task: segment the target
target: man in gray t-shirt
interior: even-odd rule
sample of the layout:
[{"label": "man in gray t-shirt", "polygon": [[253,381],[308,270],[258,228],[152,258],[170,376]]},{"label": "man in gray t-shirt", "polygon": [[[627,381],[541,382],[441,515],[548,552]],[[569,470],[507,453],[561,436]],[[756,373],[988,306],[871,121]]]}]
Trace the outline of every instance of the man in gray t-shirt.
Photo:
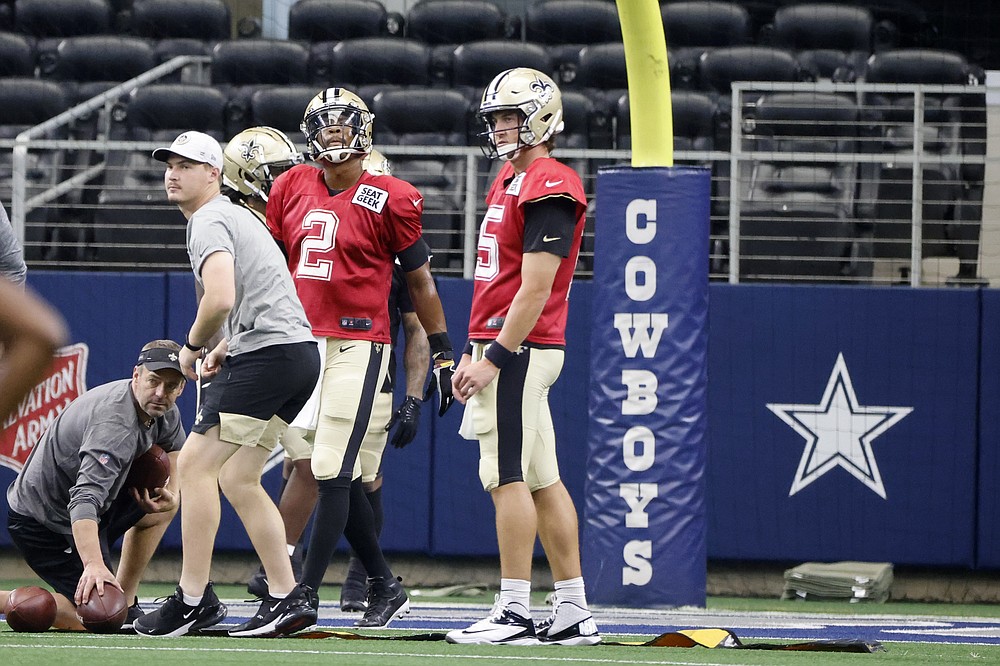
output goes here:
[{"label": "man in gray t-shirt", "polygon": [[182,493],[187,504],[200,510],[182,512],[182,572],[176,591],[159,609],[135,621],[134,630],[143,635],[177,636],[218,623],[227,615],[209,580],[214,542],[220,521],[219,496],[220,487],[236,510],[267,572],[270,588],[256,615],[228,632],[232,636],[277,636],[289,634],[316,623],[318,600],[311,589],[296,584],[285,545],[283,524],[278,510],[260,483],[261,470],[276,442],[307,401],[318,378],[320,362],[317,344],[281,254],[262,224],[248,209],[235,205],[221,194],[222,149],[217,140],[203,133],[188,130],[176,138],[170,146],[154,150],[153,157],[166,163],[164,182],[167,197],[187,217],[187,243],[198,294],[198,310],[180,354],[180,367],[190,379],[198,380],[194,364],[201,358],[202,398],[185,453],[180,457]]},{"label": "man in gray t-shirt", "polygon": [[[179,504],[176,475],[159,491],[125,489],[126,480],[134,460],[157,444],[167,452],[173,464],[186,437],[176,403],[186,383],[178,362],[179,344],[169,340],[157,340],[144,345],[130,379],[118,380],[90,389],[66,407],[43,433],[8,491],[8,532],[29,566],[56,591],[57,613],[55,628],[83,629],[75,614],[75,604],[111,585],[122,589],[127,599],[134,600],[141,576]],[[111,571],[110,548],[126,531],[117,578]],[[0,604],[6,604],[7,593],[0,590]]]}]

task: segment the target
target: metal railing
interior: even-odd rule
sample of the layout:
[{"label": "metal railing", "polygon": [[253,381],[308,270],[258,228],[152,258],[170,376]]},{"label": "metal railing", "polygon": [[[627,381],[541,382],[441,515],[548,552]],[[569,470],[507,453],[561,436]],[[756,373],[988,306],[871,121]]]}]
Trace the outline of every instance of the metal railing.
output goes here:
[{"label": "metal railing", "polygon": [[[922,266],[928,248],[939,257],[945,244],[955,245],[955,239],[930,239],[924,230],[942,225],[977,231],[956,242],[977,260],[983,256],[983,244],[1000,244],[984,223],[1000,220],[996,181],[982,180],[967,203],[972,213],[968,219],[925,221],[925,212],[949,202],[928,201],[924,191],[935,191],[935,182],[925,172],[929,167],[1000,169],[1000,155],[985,152],[985,141],[997,143],[997,125],[977,127],[977,150],[928,148],[925,136],[930,98],[982,96],[984,86],[738,82],[733,84],[728,130],[718,132],[715,144],[730,143],[724,150],[675,152],[676,162],[713,166],[711,278],[730,281],[763,280],[866,283],[899,282],[879,269],[880,264],[894,265],[911,285],[925,284]],[[126,95],[181,68],[208,65],[208,58],[186,56],[175,59],[18,135],[14,140],[0,140],[0,149],[12,148],[11,219],[24,244],[29,265],[38,268],[83,268],[91,270],[185,270],[183,220],[163,194],[160,177],[150,172],[144,201],[121,202],[134,192],[116,173],[115,153],[148,153],[160,143],[109,140],[112,110]],[[478,148],[461,146],[404,146],[379,144],[376,127],[376,146],[393,161],[394,174],[417,185],[425,195],[425,232],[436,258],[432,264],[438,274],[471,277],[475,267],[477,238],[484,192],[497,165],[483,158]],[[802,205],[790,194],[769,204],[761,198],[760,175],[771,165],[782,165],[778,173],[821,173],[827,164],[849,165],[850,181],[845,210],[836,221],[799,210],[800,217],[768,206]],[[771,96],[796,93],[844,96],[859,109],[849,152],[841,149],[842,130],[818,131],[804,121],[793,133],[786,122],[758,117]],[[910,137],[910,146],[887,155],[881,147],[886,130],[869,100],[872,95],[908,96],[912,99],[898,108],[911,108],[911,120],[898,136]],[[579,169],[592,204],[599,166],[629,162],[630,150],[559,149],[556,156]],[[29,155],[84,150],[91,156],[72,165],[62,164],[56,177],[43,170],[41,181],[29,187]],[[906,191],[906,219],[880,220],[879,191],[889,164],[896,190]],[[96,140],[53,138],[57,132],[93,112],[102,115]],[[594,210],[590,205],[578,277],[592,275]],[[150,215],[159,215],[156,226],[172,235],[147,244],[125,233],[151,228]],[[440,182],[425,186],[420,183],[428,161],[446,165]],[[806,150],[786,150],[781,139],[798,135],[808,138]],[[909,226],[905,238],[883,238],[878,234],[901,224]],[[58,240],[72,257],[53,252],[52,228],[63,230]],[[782,188],[809,190],[808,184],[788,177]],[[772,248],[809,246],[804,252],[783,255]],[[813,231],[824,226],[843,229],[826,238]],[[850,257],[827,248],[851,246]],[[951,192],[965,183],[952,183],[942,191]],[[1000,278],[999,274],[983,272],[979,277]],[[815,206],[827,205],[820,192]],[[753,269],[754,264],[772,266],[766,270]],[[901,198],[891,210],[898,216]],[[118,217],[107,213],[118,205]],[[851,269],[830,270],[832,264]]]}]

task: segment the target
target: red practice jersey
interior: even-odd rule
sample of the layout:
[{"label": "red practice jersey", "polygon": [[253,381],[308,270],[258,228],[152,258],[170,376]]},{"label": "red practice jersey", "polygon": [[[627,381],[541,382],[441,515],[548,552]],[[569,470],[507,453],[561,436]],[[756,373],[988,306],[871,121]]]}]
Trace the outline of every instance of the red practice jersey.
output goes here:
[{"label": "red practice jersey", "polygon": [[266,224],[272,235],[286,247],[289,266],[299,295],[315,335],[390,343],[387,305],[395,256],[421,238],[422,195],[409,183],[391,176],[364,173],[354,186],[332,196],[325,183],[323,171],[311,165],[298,165],[280,176],[272,187],[267,205]]},{"label": "red practice jersey", "polygon": [[524,204],[555,196],[568,197],[578,203],[574,236],[569,256],[563,258],[556,275],[550,296],[536,324],[524,341],[544,345],[565,345],[565,329],[568,311],[568,295],[581,244],[586,207],[586,198],[580,177],[574,170],[552,158],[540,158],[532,162],[524,173],[515,175],[511,164],[507,161],[501,169],[486,198],[488,208],[480,229],[469,335],[470,339],[479,340],[496,339],[511,303],[521,284],[521,272],[524,249]]}]

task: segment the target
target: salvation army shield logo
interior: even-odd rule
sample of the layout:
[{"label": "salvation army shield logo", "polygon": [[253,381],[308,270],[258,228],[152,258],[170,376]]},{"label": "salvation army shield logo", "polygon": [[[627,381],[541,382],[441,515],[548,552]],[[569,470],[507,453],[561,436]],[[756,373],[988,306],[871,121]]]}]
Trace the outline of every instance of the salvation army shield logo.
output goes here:
[{"label": "salvation army shield logo", "polygon": [[0,433],[0,464],[16,471],[20,471],[32,449],[44,431],[69,404],[86,391],[85,380],[89,347],[84,343],[78,343],[58,349],[47,374],[23,400],[9,417],[3,421]]}]

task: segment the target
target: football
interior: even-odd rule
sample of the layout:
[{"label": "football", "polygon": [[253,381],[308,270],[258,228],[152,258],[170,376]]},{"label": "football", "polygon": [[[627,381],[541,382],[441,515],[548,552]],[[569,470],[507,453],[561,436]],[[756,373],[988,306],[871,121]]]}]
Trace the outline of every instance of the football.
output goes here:
[{"label": "football", "polygon": [[6,620],[11,629],[16,632],[40,632],[48,630],[55,620],[57,608],[55,599],[49,591],[37,586],[18,587],[9,593]]},{"label": "football", "polygon": [[77,614],[84,627],[89,631],[95,633],[111,633],[119,631],[127,618],[129,605],[122,591],[110,584],[105,584],[103,596],[98,594],[96,588],[91,592],[89,600],[85,603],[77,606]]},{"label": "football", "polygon": [[154,489],[164,487],[170,475],[171,468],[169,456],[159,445],[153,444],[150,450],[134,459],[126,479],[125,488],[136,488],[141,495],[143,489],[148,489],[152,495]]}]

